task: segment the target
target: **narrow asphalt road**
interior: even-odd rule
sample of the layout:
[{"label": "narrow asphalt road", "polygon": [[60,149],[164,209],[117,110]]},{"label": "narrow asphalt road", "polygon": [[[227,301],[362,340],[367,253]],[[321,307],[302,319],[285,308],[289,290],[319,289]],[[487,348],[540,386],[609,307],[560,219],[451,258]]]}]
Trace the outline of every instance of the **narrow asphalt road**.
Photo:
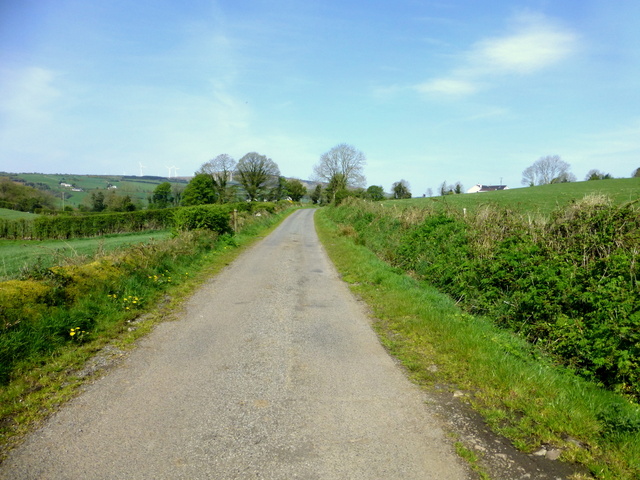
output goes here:
[{"label": "narrow asphalt road", "polygon": [[377,341],[364,310],[340,280],[318,241],[313,222],[313,210],[300,210],[288,218],[276,231],[253,247],[203,287],[188,302],[178,321],[160,324],[119,367],[87,387],[84,393],[69,403],[12,453],[0,467],[1,479],[341,479],[467,479],[469,474],[433,417],[422,393],[410,383]]}]

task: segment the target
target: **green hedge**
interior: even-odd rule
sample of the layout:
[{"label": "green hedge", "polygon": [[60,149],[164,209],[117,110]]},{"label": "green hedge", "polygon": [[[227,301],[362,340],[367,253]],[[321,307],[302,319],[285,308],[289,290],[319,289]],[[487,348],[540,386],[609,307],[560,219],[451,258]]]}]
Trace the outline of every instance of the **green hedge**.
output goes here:
[{"label": "green hedge", "polygon": [[638,279],[640,260],[640,211],[631,204],[616,206],[607,201],[586,200],[555,211],[551,217],[539,222],[504,210],[487,210],[466,217],[455,213],[422,212],[409,222],[409,212],[354,203],[332,209],[330,217],[344,226],[344,231],[388,261],[449,294],[470,312],[491,318],[496,324],[520,334],[557,358],[572,370],[611,389],[640,399],[640,283]]},{"label": "green hedge", "polygon": [[35,240],[54,239],[67,239],[99,236],[106,234],[165,229],[171,228],[175,209],[165,209],[161,210],[148,210],[89,215],[71,215],[41,216],[31,220],[0,220],[0,237],[12,239],[31,239]]},{"label": "green hedge", "polygon": [[[0,219],[0,238],[36,240],[84,238],[116,233],[125,233],[152,230],[161,230],[174,228],[176,218],[180,221],[179,230],[195,228],[210,228],[222,234],[228,230],[222,217],[227,216],[227,223],[232,210],[252,214],[263,210],[272,214],[279,210],[279,204],[268,202],[240,202],[220,205],[204,205],[192,207],[181,207],[153,210],[145,210],[130,212],[119,212],[100,214],[39,216],[34,219]],[[203,219],[204,212],[215,212],[219,218],[215,221]],[[190,213],[189,209],[194,209],[200,214]],[[199,222],[204,224],[198,227]]]}]

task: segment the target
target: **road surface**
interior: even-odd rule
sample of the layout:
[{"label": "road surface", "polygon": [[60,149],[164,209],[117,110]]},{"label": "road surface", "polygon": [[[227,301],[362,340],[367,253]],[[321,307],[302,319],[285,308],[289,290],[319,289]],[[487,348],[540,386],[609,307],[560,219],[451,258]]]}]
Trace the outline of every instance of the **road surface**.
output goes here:
[{"label": "road surface", "polygon": [[65,406],[11,454],[0,467],[1,479],[320,479],[325,480],[364,479],[471,479],[433,415],[421,391],[411,384],[378,342],[363,308],[340,279],[318,241],[313,223],[313,210],[300,210],[288,218],[278,229],[239,257],[235,262],[206,284],[189,300],[178,321],[162,323],[118,366]]}]

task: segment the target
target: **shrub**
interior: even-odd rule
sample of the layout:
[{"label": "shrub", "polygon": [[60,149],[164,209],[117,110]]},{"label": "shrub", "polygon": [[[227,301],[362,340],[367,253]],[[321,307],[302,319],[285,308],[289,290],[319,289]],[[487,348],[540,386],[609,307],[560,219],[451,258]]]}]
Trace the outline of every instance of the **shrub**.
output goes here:
[{"label": "shrub", "polygon": [[174,228],[177,232],[202,229],[210,230],[219,234],[233,233],[230,224],[230,219],[228,209],[213,205],[200,205],[198,206],[181,208],[175,212],[173,220]]},{"label": "shrub", "polygon": [[335,221],[350,228],[350,237],[372,249],[382,258],[449,294],[471,313],[485,315],[501,326],[519,333],[578,373],[616,391],[640,398],[640,285],[637,280],[640,249],[640,215],[632,203],[615,207],[606,197],[594,196],[557,210],[545,222],[519,216],[509,211],[485,208],[469,218],[452,213],[426,213],[426,218],[414,213],[410,222],[407,211],[369,206],[363,202],[350,201],[329,211]]}]

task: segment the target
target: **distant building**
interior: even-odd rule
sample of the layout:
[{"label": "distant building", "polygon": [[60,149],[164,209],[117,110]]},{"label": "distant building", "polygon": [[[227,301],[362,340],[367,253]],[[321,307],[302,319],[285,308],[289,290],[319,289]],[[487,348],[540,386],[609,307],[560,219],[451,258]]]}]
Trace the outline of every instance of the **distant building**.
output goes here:
[{"label": "distant building", "polygon": [[477,184],[466,191],[468,192],[466,193],[477,193],[494,191],[505,190],[509,188],[505,185],[485,185]]}]

